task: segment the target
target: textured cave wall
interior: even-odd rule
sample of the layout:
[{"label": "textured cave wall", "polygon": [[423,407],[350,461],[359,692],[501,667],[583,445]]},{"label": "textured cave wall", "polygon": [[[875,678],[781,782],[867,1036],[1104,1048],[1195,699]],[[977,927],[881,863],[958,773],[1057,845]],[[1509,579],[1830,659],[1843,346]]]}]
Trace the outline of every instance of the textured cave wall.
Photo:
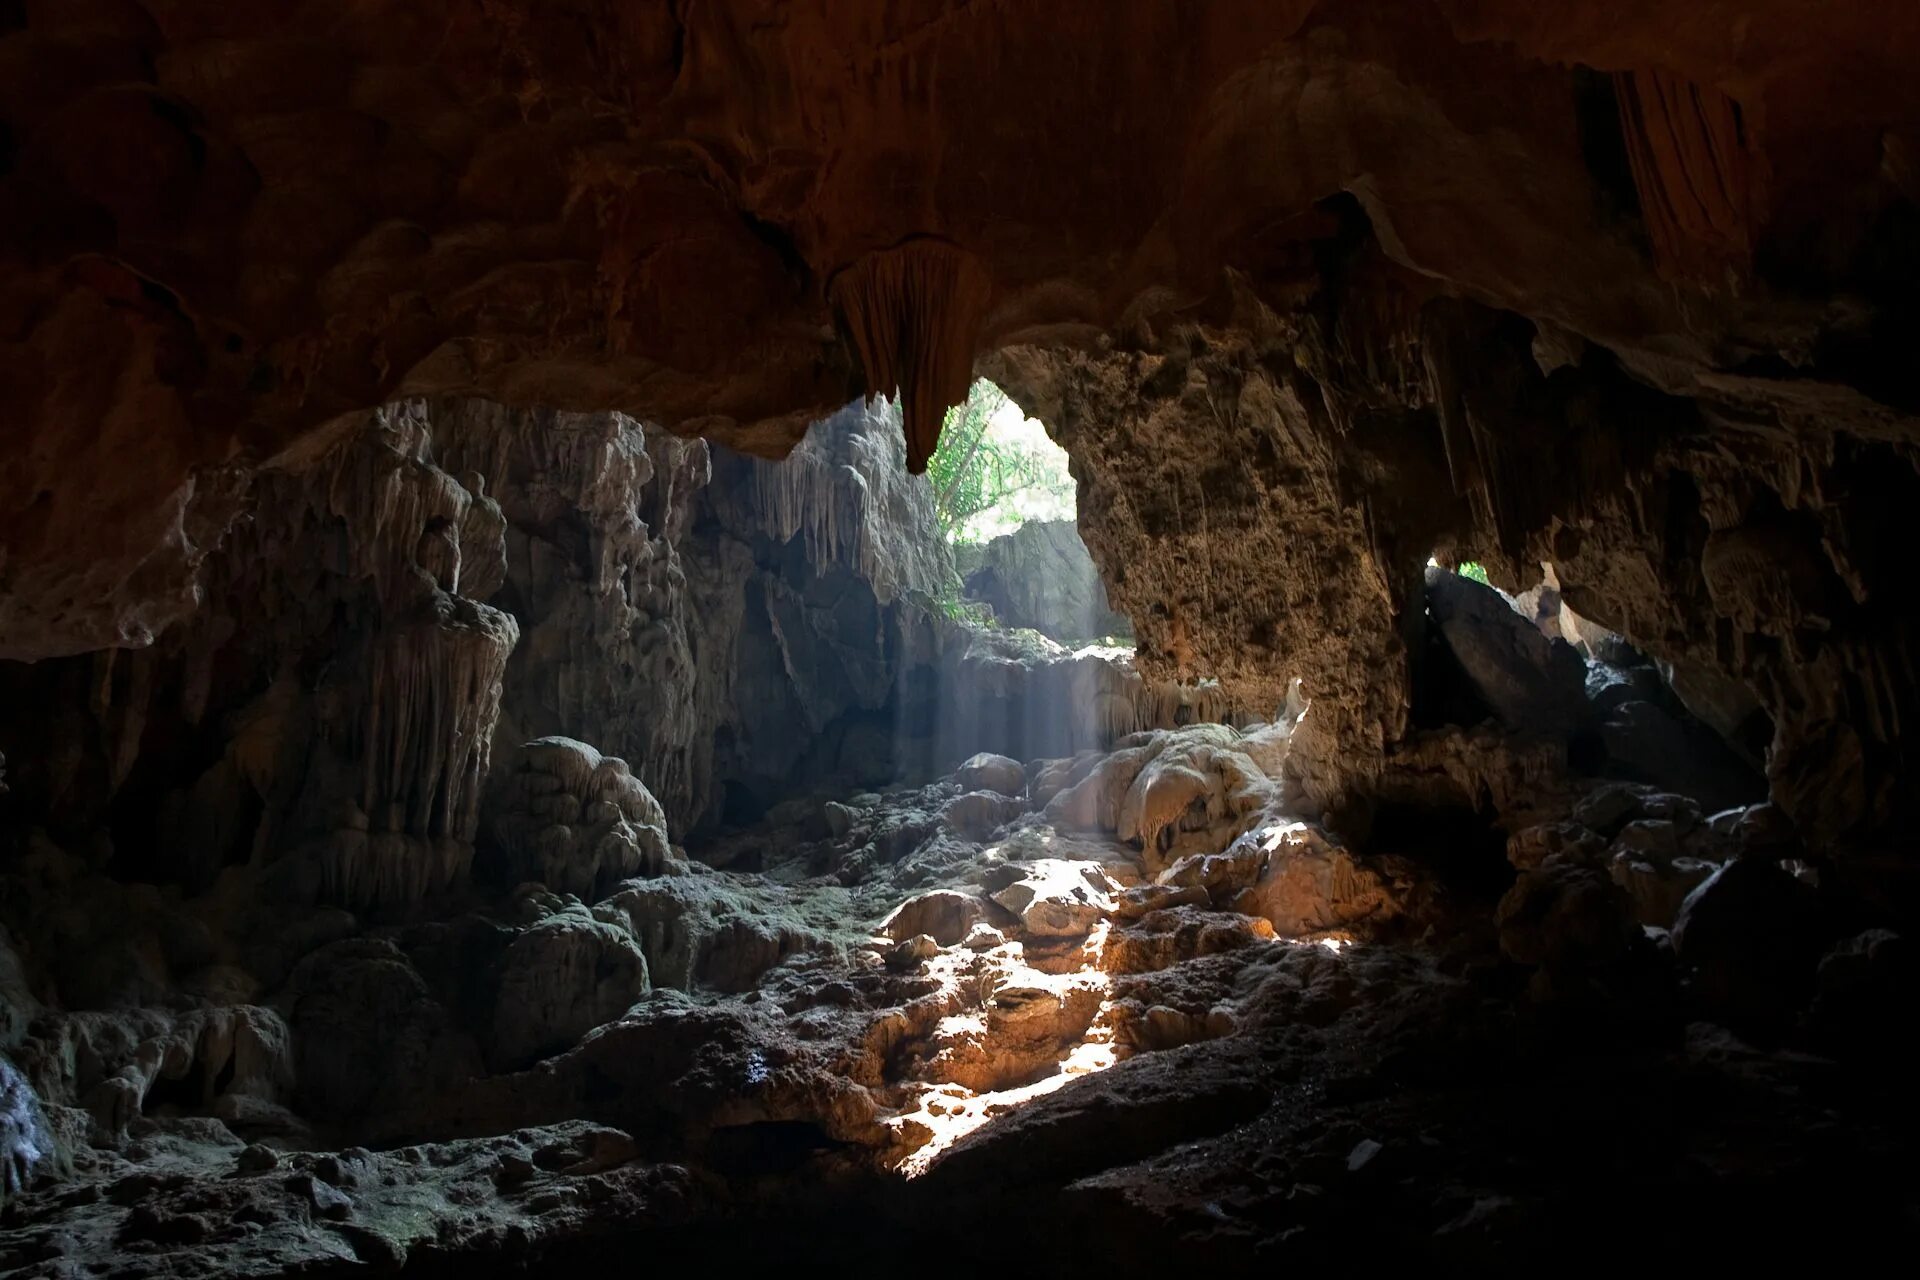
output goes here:
[{"label": "textured cave wall", "polygon": [[1512,591],[1550,577],[1567,605],[1661,659],[1681,700],[1725,699],[1721,728],[1740,752],[1751,699],[1775,726],[1767,767],[1776,798],[1814,842],[1859,842],[1907,821],[1912,765],[1897,725],[1915,697],[1902,540],[1899,510],[1920,482],[1912,450],[1869,426],[1758,418],[1734,381],[1713,401],[1663,395],[1624,373],[1612,355],[1506,314],[1440,297],[1384,329],[1354,316],[1329,273],[1318,296],[1291,314],[1274,313],[1230,285],[1220,307],[1257,308],[1232,326],[1177,329],[1157,350],[1084,354],[1013,348],[990,361],[990,372],[1071,451],[1080,488],[1081,528],[1119,603],[1138,620],[1142,663],[1152,671],[1207,672],[1273,700],[1295,676],[1315,708],[1297,758],[1311,794],[1328,805],[1366,797],[1394,765],[1417,691],[1427,622],[1420,574],[1430,554],[1482,561]]},{"label": "textured cave wall", "polygon": [[622,415],[512,410],[481,400],[405,401],[339,424],[313,447],[254,477],[246,511],[207,558],[204,605],[151,647],[0,667],[9,709],[0,745],[15,763],[9,844],[38,828],[108,873],[207,888],[232,864],[272,865],[277,886],[296,900],[403,909],[464,882],[482,832],[482,794],[523,765],[521,744],[555,735],[587,742],[620,761],[663,805],[665,829],[680,837],[822,787],[845,792],[939,772],[981,749],[1030,756],[1071,754],[1141,727],[1227,714],[1218,691],[1149,684],[1104,658],[972,631],[933,607],[953,576],[924,481],[908,475],[899,411],[887,402],[852,405],[821,424],[789,458],[776,464],[667,434]]},{"label": "textured cave wall", "polygon": [[204,606],[151,649],[98,653],[42,665],[2,664],[12,710],[7,727],[16,759],[27,763],[22,817],[96,849],[97,869],[203,887],[234,861],[279,862],[290,893],[359,905],[409,903],[463,879],[471,861],[507,660],[520,635],[514,617],[481,601],[503,581],[506,524],[496,503],[431,463],[432,425],[423,404],[394,405],[341,425],[308,451],[254,477],[243,515],[207,559]]},{"label": "textured cave wall", "polygon": [[[1216,672],[1261,706],[1279,691],[1275,665],[1321,687],[1317,728],[1364,778],[1404,727],[1420,542],[1445,529],[1514,587],[1550,562],[1576,605],[1661,657],[1740,678],[1765,700],[1778,735],[1770,766],[1782,799],[1820,841],[1888,830],[1909,787],[1900,721],[1915,710],[1906,599],[1894,588],[1916,431],[1912,379],[1920,17],[1895,6],[1715,0],[1688,8],[1607,0],[1366,0],[1041,7],[948,3],[572,4],[559,14],[515,0],[238,9],[170,0],[0,8],[0,390],[15,413],[0,449],[0,654],[28,658],[143,645],[191,613],[255,469],[312,453],[330,423],[404,396],[481,394],[504,403],[627,414],[774,456],[858,391],[901,392],[911,462],[977,356],[1196,361],[1212,396],[1207,412],[1157,382],[1091,397],[1117,443],[1082,464],[1113,512],[1103,565],[1198,565],[1178,591],[1130,587],[1151,664]],[[1215,538],[1189,532],[1199,515],[1240,529],[1287,580],[1250,583],[1244,601],[1206,598]],[[1408,467],[1434,476],[1420,505],[1392,501]],[[1362,618],[1397,624],[1373,639],[1350,630]],[[1150,437],[1166,464],[1118,443]]]}]

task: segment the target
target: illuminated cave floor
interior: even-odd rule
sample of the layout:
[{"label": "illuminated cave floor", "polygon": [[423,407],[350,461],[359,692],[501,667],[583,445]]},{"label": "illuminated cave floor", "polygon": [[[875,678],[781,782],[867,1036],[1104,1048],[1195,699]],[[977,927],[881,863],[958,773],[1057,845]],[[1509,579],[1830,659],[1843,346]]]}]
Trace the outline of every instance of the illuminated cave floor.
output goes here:
[{"label": "illuminated cave floor", "polygon": [[[552,1017],[605,977],[567,958],[629,928],[646,942],[655,990],[555,1052],[428,1089],[403,1075],[449,1071],[432,1053],[385,1057],[392,1011],[337,1004],[346,1063],[411,1091],[349,1127],[295,1129],[258,1095],[231,1031],[151,1041],[174,1054],[68,1179],[29,1191],[0,1212],[0,1273],[71,1276],[563,1274],[585,1266],[688,1265],[1131,1275],[1195,1266],[1513,1265],[1538,1256],[1664,1258],[1678,1248],[1739,1256],[1904,1238],[1920,1225],[1920,1192],[1909,1156],[1920,1133],[1895,1021],[1856,1008],[1811,1038],[1792,996],[1748,1011],[1740,1036],[1707,1019],[1666,944],[1631,919],[1632,901],[1603,873],[1559,862],[1507,877],[1526,893],[1438,876],[1441,849],[1361,854],[1287,812],[1284,725],[1252,734],[1195,725],[1040,778],[990,759],[930,786],[794,805],[693,851],[701,860],[669,876],[630,881],[592,907],[545,892],[352,943],[382,968],[464,955],[477,937],[545,940],[511,1011]],[[1603,798],[1614,808],[1672,803],[1642,790]]]}]

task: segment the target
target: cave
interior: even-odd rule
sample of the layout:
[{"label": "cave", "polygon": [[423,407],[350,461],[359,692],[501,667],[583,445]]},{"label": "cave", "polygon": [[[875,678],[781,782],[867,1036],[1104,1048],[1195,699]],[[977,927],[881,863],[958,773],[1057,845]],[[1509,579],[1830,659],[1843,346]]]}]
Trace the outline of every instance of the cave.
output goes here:
[{"label": "cave", "polygon": [[652,1265],[1162,1277],[1179,1269],[1517,1270],[1901,1257],[1920,1221],[1920,1112],[1903,1073],[1919,886],[1912,535],[1920,498],[1920,13],[1892,4],[1478,0],[894,0],[434,0],[248,5],[195,0],[0,0],[0,1276],[542,1275]]}]

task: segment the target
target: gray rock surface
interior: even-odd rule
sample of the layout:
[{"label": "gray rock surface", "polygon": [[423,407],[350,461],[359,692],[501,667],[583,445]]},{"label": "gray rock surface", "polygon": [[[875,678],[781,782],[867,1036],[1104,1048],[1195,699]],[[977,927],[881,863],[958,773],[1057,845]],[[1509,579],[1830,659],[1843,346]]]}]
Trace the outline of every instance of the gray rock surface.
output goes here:
[{"label": "gray rock surface", "polygon": [[969,548],[963,558],[966,598],[990,605],[1000,626],[1034,629],[1064,644],[1131,635],[1131,623],[1107,605],[1105,589],[1074,521],[1029,521],[977,548]]}]

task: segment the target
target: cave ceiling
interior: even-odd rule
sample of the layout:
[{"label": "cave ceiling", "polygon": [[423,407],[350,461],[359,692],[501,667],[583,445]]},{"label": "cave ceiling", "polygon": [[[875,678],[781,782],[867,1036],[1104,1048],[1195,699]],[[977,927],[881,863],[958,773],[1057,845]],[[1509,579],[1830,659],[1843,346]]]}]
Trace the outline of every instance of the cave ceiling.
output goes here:
[{"label": "cave ceiling", "polygon": [[[1657,651],[1707,655],[1812,719],[1883,720],[1912,673],[1880,669],[1905,620],[1859,620],[1862,651],[1823,656],[1749,612],[1770,598],[1803,631],[1870,604],[1880,563],[1843,509],[1897,505],[1900,492],[1858,482],[1885,457],[1911,460],[1914,401],[1898,375],[1912,326],[1920,12],[1799,0],[1712,0],[1678,10],[1651,1],[1401,0],[1090,4],[442,0],[240,6],[214,0],[9,0],[0,19],[0,656],[36,658],[146,642],[196,605],[196,568],[235,515],[254,469],[313,448],[350,415],[403,396],[471,394],[514,405],[626,412],[764,456],[780,456],[819,418],[861,392],[900,392],[915,467],[978,367],[1069,437],[1089,405],[1127,430],[1077,447],[1083,487],[1119,493],[1171,456],[1198,487],[1268,511],[1270,492],[1207,471],[1211,419],[1230,440],[1247,412],[1288,424],[1269,482],[1324,480],[1330,500],[1281,504],[1277,529],[1372,546],[1335,614],[1374,600],[1390,623],[1429,544],[1460,544],[1510,581],[1540,558],[1576,566],[1595,527],[1687,573],[1596,556],[1568,593]],[[1127,531],[1166,524],[1137,510],[1087,532],[1154,665],[1234,672],[1291,643],[1286,614],[1316,607],[1314,591],[1291,588],[1266,618],[1174,603],[1126,583]],[[1801,668],[1826,659],[1870,689],[1815,696],[1766,666],[1783,651]],[[1749,582],[1755,563],[1810,547],[1803,587]],[[1647,499],[1644,473],[1685,468],[1692,497]],[[1390,741],[1402,726],[1392,678],[1367,732]],[[1780,527],[1749,533],[1759,473]],[[1680,526],[1741,532],[1716,550]]]}]

